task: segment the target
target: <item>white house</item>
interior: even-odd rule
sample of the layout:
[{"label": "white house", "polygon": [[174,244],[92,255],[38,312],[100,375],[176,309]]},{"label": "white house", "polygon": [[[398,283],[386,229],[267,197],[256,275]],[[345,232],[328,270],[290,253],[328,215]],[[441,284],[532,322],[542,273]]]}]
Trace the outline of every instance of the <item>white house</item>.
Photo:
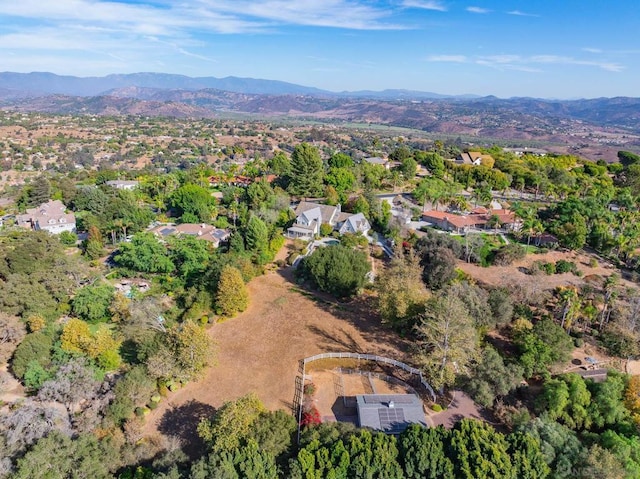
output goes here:
[{"label": "white house", "polygon": [[341,212],[341,205],[333,206],[303,201],[298,204],[295,211],[296,217],[296,222],[287,231],[287,236],[291,238],[311,239],[320,234],[320,228],[322,224],[326,224],[330,226],[341,234],[348,233],[363,233],[365,236],[370,229],[370,224],[362,213],[354,214]]},{"label": "white house", "polygon": [[130,180],[132,181],[126,180],[111,180],[106,182],[107,185],[117,189],[129,190],[133,190],[139,185],[139,181]]},{"label": "white house", "polygon": [[27,209],[25,214],[16,216],[18,226],[24,227],[36,230],[42,230],[47,231],[53,234],[59,234],[65,231],[74,232],[76,227],[75,215],[72,213],[67,213],[65,205],[59,200],[51,200],[35,208]]}]

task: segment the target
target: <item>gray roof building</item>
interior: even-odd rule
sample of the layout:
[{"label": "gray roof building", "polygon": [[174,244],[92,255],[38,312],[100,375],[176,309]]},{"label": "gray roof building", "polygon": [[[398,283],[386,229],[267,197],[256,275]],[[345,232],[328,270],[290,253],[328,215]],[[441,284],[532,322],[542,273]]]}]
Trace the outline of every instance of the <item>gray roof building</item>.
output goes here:
[{"label": "gray roof building", "polygon": [[397,394],[385,395],[372,394],[368,395],[360,395],[356,396],[359,426],[369,428],[389,434],[400,434],[412,424],[419,424],[426,427],[427,425],[422,402],[419,397],[414,394]]}]

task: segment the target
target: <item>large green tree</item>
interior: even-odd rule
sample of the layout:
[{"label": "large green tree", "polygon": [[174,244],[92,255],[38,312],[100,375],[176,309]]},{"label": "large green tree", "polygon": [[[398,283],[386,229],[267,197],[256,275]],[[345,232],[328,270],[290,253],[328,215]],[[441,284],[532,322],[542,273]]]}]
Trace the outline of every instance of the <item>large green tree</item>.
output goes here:
[{"label": "large green tree", "polygon": [[291,194],[301,197],[316,197],[321,195],[323,190],[324,166],[318,150],[313,146],[307,143],[303,143],[296,146],[291,156],[291,167],[289,189]]},{"label": "large green tree", "polygon": [[339,297],[353,296],[367,282],[367,274],[370,270],[370,265],[365,252],[339,245],[329,245],[331,246],[317,248],[312,254],[303,260],[301,271],[313,280],[320,289]]},{"label": "large green tree", "polygon": [[207,189],[195,184],[185,184],[172,193],[171,198],[171,206],[176,209],[183,223],[207,223],[211,221],[214,213],[214,200],[210,193]]}]

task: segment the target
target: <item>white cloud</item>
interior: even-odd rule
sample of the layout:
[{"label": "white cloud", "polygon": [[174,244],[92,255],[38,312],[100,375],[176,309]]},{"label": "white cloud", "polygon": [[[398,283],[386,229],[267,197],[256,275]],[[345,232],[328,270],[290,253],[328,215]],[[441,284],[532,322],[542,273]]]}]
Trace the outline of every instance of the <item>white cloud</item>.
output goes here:
[{"label": "white cloud", "polygon": [[498,69],[507,70],[515,70],[529,72],[541,72],[539,66],[544,65],[570,65],[592,67],[613,72],[622,72],[625,68],[622,64],[606,61],[583,60],[571,57],[554,55],[542,55],[526,56],[501,54],[499,55],[493,55],[469,57],[462,55],[432,55],[426,58],[427,61],[434,62],[465,63],[471,63]]},{"label": "white cloud", "polygon": [[584,51],[590,53],[598,54],[603,52],[601,49],[595,48],[586,47],[582,49]]},{"label": "white cloud", "polygon": [[434,55],[427,57],[426,61],[435,62],[439,62],[460,63],[466,63],[468,60],[466,56],[462,55]]},{"label": "white cloud", "polygon": [[523,12],[519,10],[514,10],[506,12],[507,14],[516,16],[533,17],[540,17],[540,15],[536,14]]},{"label": "white cloud", "polygon": [[474,6],[470,6],[466,8],[467,12],[479,14],[486,14],[491,12],[491,10],[485,8]]},{"label": "white cloud", "polygon": [[447,8],[442,2],[433,0],[406,0],[403,2],[403,6],[409,8],[415,8],[428,10],[443,11],[441,12],[447,11]]}]

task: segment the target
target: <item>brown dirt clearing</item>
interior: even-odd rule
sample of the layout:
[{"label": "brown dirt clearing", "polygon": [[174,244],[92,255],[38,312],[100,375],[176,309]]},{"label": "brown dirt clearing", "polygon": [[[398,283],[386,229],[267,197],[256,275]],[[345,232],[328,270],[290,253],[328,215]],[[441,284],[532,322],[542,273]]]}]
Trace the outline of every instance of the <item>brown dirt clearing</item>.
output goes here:
[{"label": "brown dirt clearing", "polygon": [[[185,411],[191,411],[195,414],[210,415],[214,408],[254,391],[269,410],[291,409],[294,396],[295,380],[299,372],[299,362],[302,358],[328,351],[370,353],[390,357],[402,361],[406,359],[407,344],[395,334],[379,326],[379,320],[371,315],[367,304],[368,298],[348,304],[335,304],[322,300],[315,300],[308,294],[302,294],[290,280],[291,270],[289,268],[257,277],[248,284],[251,301],[248,310],[236,317],[211,326],[209,333],[217,343],[217,364],[207,369],[203,378],[170,395],[147,418],[145,433],[151,435],[157,432],[185,437],[185,431],[178,432],[185,420]],[[192,436],[197,435],[193,427]]]},{"label": "brown dirt clearing", "polygon": [[[559,286],[581,286],[585,281],[585,277],[592,276],[599,276],[605,278],[616,272],[615,268],[605,261],[599,261],[597,267],[593,268],[589,266],[590,260],[593,256],[585,253],[554,251],[541,254],[528,254],[523,260],[515,262],[508,266],[495,266],[487,267],[458,261],[457,267],[477,281],[493,286],[509,286],[515,284],[526,284],[537,283],[542,285],[544,289],[553,289]],[[536,275],[529,275],[524,272],[536,261],[556,263],[560,259],[574,262],[583,275],[581,278],[571,273],[547,275],[543,273]],[[619,283],[630,286],[634,284],[623,279]]]}]

